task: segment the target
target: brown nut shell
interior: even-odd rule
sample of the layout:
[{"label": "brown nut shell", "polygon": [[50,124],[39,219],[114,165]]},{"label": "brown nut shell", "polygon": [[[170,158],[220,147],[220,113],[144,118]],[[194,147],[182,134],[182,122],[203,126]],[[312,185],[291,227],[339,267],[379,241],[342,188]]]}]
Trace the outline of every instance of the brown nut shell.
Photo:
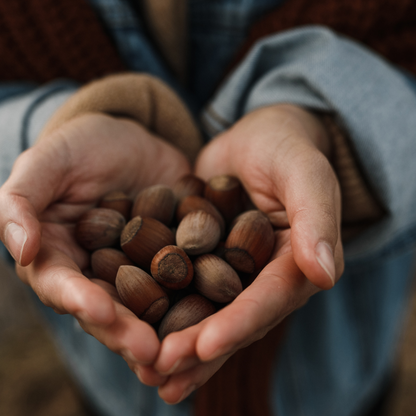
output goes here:
[{"label": "brown nut shell", "polygon": [[91,258],[91,266],[93,273],[95,277],[106,281],[114,285],[115,285],[115,281],[118,270],[121,265],[134,265],[134,263],[127,257],[125,253],[120,250],[112,248],[104,248],[96,250],[92,253]]},{"label": "brown nut shell", "polygon": [[244,190],[240,181],[237,177],[225,174],[212,177],[208,182],[207,182],[204,193],[205,198],[215,206],[228,224],[232,222],[232,220],[242,212],[244,208]]},{"label": "brown nut shell", "polygon": [[168,245],[175,245],[175,240],[174,235],[170,229],[165,225],[157,220],[149,217],[143,218],[140,216],[136,216],[129,221],[124,228],[121,234],[121,248],[131,260],[143,268],[149,269],[153,258],[159,250]]},{"label": "brown nut shell", "polygon": [[192,281],[193,275],[193,266],[191,261],[183,249],[174,245],[169,245],[161,249],[154,257],[151,264],[151,273],[154,279],[161,285],[169,289],[177,290],[185,288]]},{"label": "brown nut shell", "polygon": [[185,297],[179,301],[170,309],[162,320],[159,327],[158,334],[161,340],[166,337],[169,333],[179,331],[196,324],[216,312],[216,309],[212,302],[198,294],[192,294]]},{"label": "brown nut shell", "polygon": [[116,289],[124,305],[129,309],[137,316],[141,319],[151,324],[160,320],[165,314],[169,307],[169,300],[167,295],[154,279],[148,274],[140,268],[133,266],[124,265],[119,268],[116,279]]},{"label": "brown nut shell", "polygon": [[127,221],[130,219],[131,210],[133,203],[132,199],[127,196],[124,192],[120,191],[113,191],[104,196],[99,203],[97,207],[112,209],[117,211],[121,213]]},{"label": "brown nut shell", "polygon": [[178,201],[180,201],[186,197],[194,195],[194,196],[198,196],[202,197],[204,193],[205,187],[206,186],[205,181],[196,176],[192,174],[186,174],[180,178],[175,184],[173,188],[173,191]]},{"label": "brown nut shell", "polygon": [[193,211],[203,210],[214,217],[217,221],[220,226],[221,232],[221,236],[225,236],[225,223],[224,219],[220,213],[215,207],[215,206],[206,199],[195,195],[193,195],[184,198],[178,205],[176,211],[176,219],[179,224],[184,217]]},{"label": "brown nut shell", "polygon": [[251,210],[244,213],[237,217],[225,243],[226,252],[225,253],[225,259],[235,270],[247,273],[252,273],[259,270],[264,267],[269,259],[274,247],[275,238],[272,226],[266,215],[258,210]]},{"label": "brown nut shell", "polygon": [[231,302],[233,300],[242,292],[242,283],[236,271],[225,261],[213,254],[205,254],[194,259],[194,278],[193,280],[195,289],[201,294],[214,302],[225,303]]},{"label": "brown nut shell", "polygon": [[120,235],[126,223],[124,216],[117,211],[105,208],[93,208],[82,215],[76,223],[75,232],[75,238],[80,245],[86,249],[91,251],[99,249],[99,248],[115,246],[119,241]]},{"label": "brown nut shell", "polygon": [[184,217],[178,226],[176,234],[176,244],[181,248],[189,255],[197,255],[207,253],[215,249],[220,239],[221,233],[220,227],[216,219],[205,211],[199,210],[201,211],[193,211]]},{"label": "brown nut shell", "polygon": [[150,217],[156,219],[164,224],[168,226],[171,224],[174,214],[176,205],[176,198],[171,188],[165,185],[160,184],[148,187],[142,190],[136,197],[131,213],[132,217],[138,216],[145,217]]}]

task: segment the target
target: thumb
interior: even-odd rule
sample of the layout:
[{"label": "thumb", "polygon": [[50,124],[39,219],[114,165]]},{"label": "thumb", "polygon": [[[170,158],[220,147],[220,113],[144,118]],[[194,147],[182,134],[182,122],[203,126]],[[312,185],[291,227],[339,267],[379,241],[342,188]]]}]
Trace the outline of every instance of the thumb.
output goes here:
[{"label": "thumb", "polygon": [[[58,168],[57,159],[46,152],[38,152],[31,149],[20,155],[16,161],[9,178],[0,189],[0,237],[8,250],[17,263],[22,266],[27,266],[34,258],[40,249],[41,227],[38,216],[55,198],[55,187],[61,182],[62,174],[62,168]],[[39,165],[46,169],[39,169]]]},{"label": "thumb", "polygon": [[195,163],[195,174],[202,179],[207,180],[214,176],[224,174],[236,174],[235,170],[232,164],[233,162],[233,158],[229,157],[230,141],[224,139],[223,135],[219,135],[212,140],[201,150]]},{"label": "thumb", "polygon": [[0,211],[1,209],[0,226],[2,240],[9,252],[17,263],[22,266],[27,266],[34,258],[38,252],[40,247],[41,227],[33,207],[26,198],[15,195],[1,195],[0,200]]},{"label": "thumb", "polygon": [[332,169],[327,159],[319,152],[308,153],[307,160],[298,161],[296,170],[292,170],[290,175],[284,179],[286,182],[284,202],[292,232],[292,238],[291,242],[294,258],[298,266],[310,281],[316,286],[322,289],[330,289],[336,282],[342,274],[344,265],[343,260],[343,252],[340,233],[341,201],[339,185]]}]

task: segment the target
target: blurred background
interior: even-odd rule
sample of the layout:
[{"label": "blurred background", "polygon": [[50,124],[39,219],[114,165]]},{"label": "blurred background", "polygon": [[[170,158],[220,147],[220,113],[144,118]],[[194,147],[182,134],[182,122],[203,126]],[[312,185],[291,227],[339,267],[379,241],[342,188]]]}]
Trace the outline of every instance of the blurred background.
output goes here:
[{"label": "blurred background", "polygon": [[[53,341],[39,316],[25,287],[16,277],[13,269],[0,260],[0,416],[94,416],[83,401],[82,394],[77,388],[66,368]],[[392,394],[380,416],[416,416],[416,290],[414,290],[412,303],[397,363],[397,377]]]}]

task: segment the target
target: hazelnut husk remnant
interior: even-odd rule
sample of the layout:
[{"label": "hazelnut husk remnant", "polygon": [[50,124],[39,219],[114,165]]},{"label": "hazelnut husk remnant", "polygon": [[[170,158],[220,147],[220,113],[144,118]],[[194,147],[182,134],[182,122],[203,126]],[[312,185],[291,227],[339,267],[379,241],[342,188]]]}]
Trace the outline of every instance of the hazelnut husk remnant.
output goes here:
[{"label": "hazelnut husk remnant", "polygon": [[215,206],[222,215],[226,222],[229,223],[238,215],[243,211],[244,205],[244,191],[240,181],[236,177],[229,175],[218,175],[210,179],[207,183],[204,192],[204,197]]},{"label": "hazelnut husk remnant", "polygon": [[235,270],[247,273],[252,273],[264,267],[269,259],[274,247],[274,232],[271,224],[266,215],[258,210],[251,210],[241,214],[236,218],[233,226],[225,242],[225,259]]},{"label": "hazelnut husk remnant", "polygon": [[134,263],[127,257],[125,253],[120,250],[112,248],[103,248],[97,250],[92,253],[91,258],[91,267],[95,277],[106,281],[114,285],[115,285],[115,281],[118,270],[121,265],[134,265]]},{"label": "hazelnut husk remnant", "polygon": [[151,273],[154,279],[161,285],[169,289],[177,290],[185,288],[192,281],[193,275],[193,266],[191,261],[183,249],[174,245],[169,245],[161,249],[154,257],[151,264]]},{"label": "hazelnut husk remnant", "polygon": [[130,259],[142,268],[149,269],[153,258],[159,250],[168,245],[174,245],[175,239],[172,231],[165,225],[156,219],[148,217],[144,218],[140,216],[136,216],[129,221],[124,228],[121,234],[120,240],[122,249]]},{"label": "hazelnut husk remnant", "polygon": [[196,258],[193,263],[194,269],[194,276],[193,283],[195,288],[198,292],[214,302],[225,303],[231,302],[233,300],[242,292],[242,283],[236,271],[225,261],[213,254],[205,254]]},{"label": "hazelnut husk remnant", "polygon": [[179,331],[196,324],[216,312],[216,309],[213,303],[204,297],[198,294],[192,294],[185,297],[173,305],[173,306],[166,314],[162,320],[159,327],[158,334],[161,340],[166,337],[169,333]]},{"label": "hazelnut husk remnant", "polygon": [[116,279],[116,285],[117,291],[124,305],[134,313],[141,319],[151,324],[157,322],[164,316],[168,309],[169,305],[169,300],[167,295],[158,283],[147,273],[138,267],[124,265],[119,268]]},{"label": "hazelnut husk remnant", "polygon": [[102,200],[99,202],[98,207],[102,208],[106,208],[115,210],[121,213],[127,221],[130,219],[130,215],[133,202],[124,192],[120,191],[113,191],[104,196]]},{"label": "hazelnut husk remnant", "polygon": [[205,181],[192,174],[186,174],[179,179],[175,184],[173,188],[173,191],[178,201],[180,201],[188,196],[198,196],[202,197],[204,193],[205,187],[206,186]]},{"label": "hazelnut husk remnant", "polygon": [[211,215],[204,211],[200,210],[201,211],[192,211],[184,217],[178,226],[176,234],[176,243],[181,248],[189,255],[197,255],[210,252],[217,246],[220,239],[221,233],[220,227],[216,219]]},{"label": "hazelnut husk remnant", "polygon": [[82,215],[77,222],[75,229],[75,237],[79,244],[86,249],[91,251],[99,249],[99,248],[115,246],[119,241],[120,235],[126,223],[124,216],[117,211],[105,208],[93,208]]},{"label": "hazelnut husk remnant", "polygon": [[166,225],[169,226],[173,218],[176,205],[176,198],[171,188],[165,185],[155,185],[143,189],[137,196],[134,202],[131,214],[132,217],[138,216],[145,217],[150,217],[156,219]]}]

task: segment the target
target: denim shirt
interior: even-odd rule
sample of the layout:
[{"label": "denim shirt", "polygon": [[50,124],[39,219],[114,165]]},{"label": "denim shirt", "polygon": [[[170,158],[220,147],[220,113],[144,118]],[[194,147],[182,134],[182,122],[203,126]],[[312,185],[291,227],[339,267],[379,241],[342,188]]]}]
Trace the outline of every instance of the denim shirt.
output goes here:
[{"label": "denim shirt", "polygon": [[[333,112],[347,129],[363,173],[387,212],[385,218],[345,247],[346,267],[344,275],[333,289],[313,296],[305,306],[295,312],[276,364],[270,401],[278,416],[349,416],[362,415],[370,407],[392,370],[408,305],[416,230],[416,165],[413,161],[416,150],[416,102],[413,79],[365,48],[322,27],[305,27],[278,34],[259,41],[238,68],[220,85],[222,74],[243,41],[253,21],[282,2],[267,0],[189,0],[190,77],[187,89],[179,85],[147,38],[139,17],[128,0],[90,0],[130,69],[154,74],[172,86],[197,114],[207,105],[225,121],[221,124],[206,111],[202,118],[213,134],[219,133],[252,109],[273,103],[288,102],[311,109]],[[192,397],[175,406],[168,406],[159,399],[156,389],[142,385],[130,371],[124,361],[83,331],[72,316],[59,316],[40,304],[52,326],[74,373],[100,414],[111,416],[175,416],[191,414]],[[0,86],[0,164],[1,184],[8,176],[13,162],[20,152],[33,143],[46,120],[78,87],[69,80],[57,80],[47,85],[39,86],[21,84]]]}]

